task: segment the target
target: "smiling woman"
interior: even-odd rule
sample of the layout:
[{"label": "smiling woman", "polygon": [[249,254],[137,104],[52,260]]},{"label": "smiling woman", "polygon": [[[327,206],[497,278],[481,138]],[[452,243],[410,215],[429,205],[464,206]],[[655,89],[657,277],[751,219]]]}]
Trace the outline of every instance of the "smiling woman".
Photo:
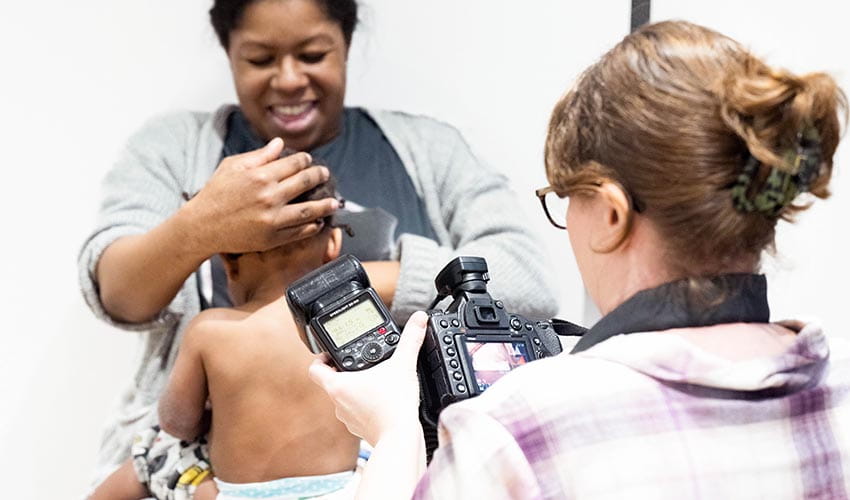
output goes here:
[{"label": "smiling woman", "polygon": [[242,111],[262,139],[283,138],[288,147],[298,150],[308,150],[328,142],[338,135],[345,91],[348,44],[351,34],[345,35],[340,25],[327,17],[320,4],[309,1],[262,1],[245,11],[238,26],[229,36],[220,36],[227,53]]},{"label": "smiling woman", "polygon": [[[142,353],[135,379],[108,427],[100,452],[96,484],[128,459],[135,434],[156,425],[156,403],[168,379],[185,328],[202,309],[230,305],[224,269],[218,254],[262,251],[317,234],[322,228],[321,219],[339,208],[336,198],[290,203],[297,195],[335,175],[339,194],[361,211],[343,214],[360,239],[342,242],[342,251],[361,258],[373,284],[399,322],[427,306],[433,295],[432,280],[442,266],[458,254],[485,256],[494,276],[492,290],[516,311],[529,317],[551,317],[556,308],[551,278],[546,274],[538,240],[528,229],[504,177],[477,160],[459,133],[448,125],[420,116],[344,106],[347,56],[358,14],[355,0],[215,0],[210,11],[210,19],[229,61],[239,102],[208,113],[177,112],[154,118],[133,136],[106,179],[98,223],[83,246],[79,260],[80,281],[86,301],[98,317],[114,325],[142,333]],[[145,479],[150,493],[163,498],[186,463],[179,456],[193,450],[159,440],[159,452],[167,464]],[[132,469],[117,479],[133,478]],[[284,147],[295,153],[282,156]]]}]

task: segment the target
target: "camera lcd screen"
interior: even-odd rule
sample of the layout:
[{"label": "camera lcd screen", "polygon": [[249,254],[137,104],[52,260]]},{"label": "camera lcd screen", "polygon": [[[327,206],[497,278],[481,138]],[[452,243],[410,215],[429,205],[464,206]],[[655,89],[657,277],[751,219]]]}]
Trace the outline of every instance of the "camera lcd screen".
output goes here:
[{"label": "camera lcd screen", "polygon": [[368,296],[364,296],[364,300],[342,313],[332,318],[322,321],[322,326],[329,335],[336,346],[340,347],[384,323],[386,321]]},{"label": "camera lcd screen", "polygon": [[505,342],[477,342],[466,340],[466,346],[472,363],[472,367],[478,388],[482,392],[508,372],[531,361],[526,343],[521,341]]}]

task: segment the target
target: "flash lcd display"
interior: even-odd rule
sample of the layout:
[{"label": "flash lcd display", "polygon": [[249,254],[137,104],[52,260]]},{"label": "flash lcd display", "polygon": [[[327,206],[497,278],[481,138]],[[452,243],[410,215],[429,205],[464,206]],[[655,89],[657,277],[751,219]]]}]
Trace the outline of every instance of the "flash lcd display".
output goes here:
[{"label": "flash lcd display", "polygon": [[378,326],[384,323],[384,319],[371,300],[364,300],[342,313],[330,319],[323,321],[322,325],[336,346],[340,347]]}]

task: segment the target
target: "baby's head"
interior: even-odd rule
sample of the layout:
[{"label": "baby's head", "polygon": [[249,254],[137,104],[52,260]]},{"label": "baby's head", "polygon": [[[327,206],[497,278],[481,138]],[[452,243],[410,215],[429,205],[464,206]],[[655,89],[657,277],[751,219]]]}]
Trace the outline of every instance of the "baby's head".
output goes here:
[{"label": "baby's head", "polygon": [[[322,218],[323,225],[318,233],[310,237],[284,244],[266,251],[221,255],[227,274],[230,294],[235,304],[244,303],[246,298],[251,296],[261,285],[286,285],[310,271],[338,257],[340,250],[342,237],[340,228],[334,223],[333,214]],[[336,197],[334,177],[330,177],[326,182],[311,189],[293,199],[290,203],[296,203]]]}]

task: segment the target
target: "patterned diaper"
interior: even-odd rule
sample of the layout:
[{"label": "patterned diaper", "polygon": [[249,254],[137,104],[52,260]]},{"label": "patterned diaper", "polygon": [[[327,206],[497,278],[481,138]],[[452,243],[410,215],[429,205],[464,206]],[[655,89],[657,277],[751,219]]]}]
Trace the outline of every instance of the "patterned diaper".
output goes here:
[{"label": "patterned diaper", "polygon": [[143,431],[136,435],[132,447],[132,456],[134,469],[138,478],[157,500],[188,500],[192,498],[196,488],[211,472],[207,443],[203,437],[191,442],[183,441],[161,430],[159,426],[154,426]]},{"label": "patterned diaper", "polygon": [[266,482],[250,483],[228,483],[215,478],[219,493],[216,500],[270,499],[275,500],[299,500],[303,499],[320,500],[336,500],[353,499],[359,482],[359,471],[346,471],[327,475],[285,478]]}]

